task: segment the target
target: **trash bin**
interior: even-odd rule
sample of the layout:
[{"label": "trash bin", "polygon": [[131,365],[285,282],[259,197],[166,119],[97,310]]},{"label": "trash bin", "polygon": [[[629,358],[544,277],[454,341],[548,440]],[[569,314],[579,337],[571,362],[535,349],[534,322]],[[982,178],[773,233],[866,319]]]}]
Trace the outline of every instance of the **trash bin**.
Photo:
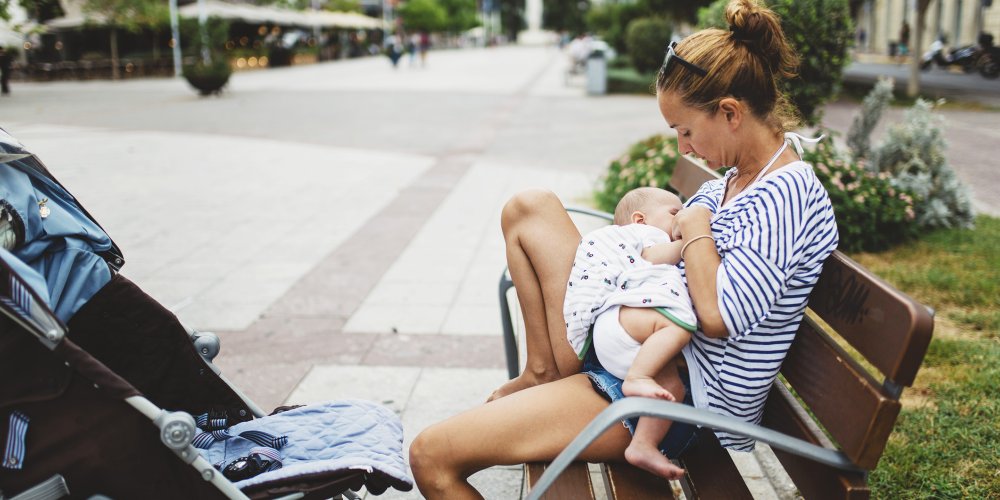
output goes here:
[{"label": "trash bin", "polygon": [[607,93],[607,61],[603,50],[594,50],[589,55],[586,61],[586,84],[587,94],[592,95],[602,95]]}]

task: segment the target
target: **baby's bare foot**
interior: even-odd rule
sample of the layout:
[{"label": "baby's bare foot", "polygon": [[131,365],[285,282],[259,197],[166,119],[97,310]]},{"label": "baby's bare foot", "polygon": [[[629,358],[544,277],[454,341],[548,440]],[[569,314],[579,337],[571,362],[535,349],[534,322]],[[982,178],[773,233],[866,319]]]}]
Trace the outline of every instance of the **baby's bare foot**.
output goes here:
[{"label": "baby's bare foot", "polygon": [[669,401],[677,401],[672,393],[665,389],[651,378],[633,377],[628,377],[623,382],[622,391],[625,396],[634,396],[661,399]]},{"label": "baby's bare foot", "polygon": [[658,450],[653,446],[644,445],[636,440],[633,440],[625,451],[625,458],[631,464],[658,476],[671,480],[681,479],[686,471],[674,464]]}]

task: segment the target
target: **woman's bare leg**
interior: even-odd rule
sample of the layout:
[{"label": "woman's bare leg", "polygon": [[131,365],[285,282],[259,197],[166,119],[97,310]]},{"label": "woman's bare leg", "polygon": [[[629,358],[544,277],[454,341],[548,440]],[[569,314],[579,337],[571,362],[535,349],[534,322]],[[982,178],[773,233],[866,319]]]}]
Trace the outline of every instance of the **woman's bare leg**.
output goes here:
[{"label": "woman's bare leg", "polygon": [[[466,479],[477,471],[496,465],[507,465],[554,459],[598,413],[609,405],[595,390],[586,375],[578,374],[553,382],[528,388],[460,414],[426,429],[416,437],[410,448],[410,464],[420,492],[429,499],[475,499],[482,498]],[[598,439],[581,455],[581,459],[596,462],[622,459],[629,437],[628,430],[617,424]]]},{"label": "woman's bare leg", "polygon": [[495,391],[488,399],[493,400],[532,386],[559,379],[578,372],[581,364],[567,341],[563,310],[567,284],[575,252],[580,240],[580,234],[559,199],[551,192],[534,190],[516,194],[503,208],[501,220],[507,252],[508,266],[525,322],[526,364],[524,372]]}]

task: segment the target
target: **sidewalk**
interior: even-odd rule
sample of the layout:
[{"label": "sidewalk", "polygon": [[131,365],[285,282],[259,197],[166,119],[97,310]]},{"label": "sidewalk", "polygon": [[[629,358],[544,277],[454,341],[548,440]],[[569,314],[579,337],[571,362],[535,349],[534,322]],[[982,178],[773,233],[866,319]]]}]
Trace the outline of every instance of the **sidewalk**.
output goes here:
[{"label": "sidewalk", "polygon": [[[651,98],[640,96],[585,97],[583,88],[564,85],[564,56],[551,48],[510,48],[430,52],[427,68],[391,68],[384,57],[236,74],[223,97],[200,99],[180,80],[91,81],[17,85],[2,103],[3,126],[39,155],[61,181],[77,195],[126,252],[125,273],[193,327],[218,331],[224,344],[217,361],[224,373],[263,407],[349,397],[380,401],[401,415],[408,443],[425,426],[481,403],[506,377],[496,289],[505,260],[499,225],[500,208],[510,195],[529,186],[552,189],[568,204],[584,204],[609,161],[638,139],[668,131]],[[474,482],[490,499],[518,499],[523,485],[519,467],[497,467],[475,475]],[[788,498],[787,486],[769,481],[767,458],[739,453],[740,465],[758,498]],[[982,124],[996,115],[960,115],[952,150],[992,154],[978,142],[997,134]],[[979,172],[987,189],[996,189],[996,173]],[[387,494],[379,498],[421,498],[415,492]],[[849,106],[832,113],[849,122]]]}]

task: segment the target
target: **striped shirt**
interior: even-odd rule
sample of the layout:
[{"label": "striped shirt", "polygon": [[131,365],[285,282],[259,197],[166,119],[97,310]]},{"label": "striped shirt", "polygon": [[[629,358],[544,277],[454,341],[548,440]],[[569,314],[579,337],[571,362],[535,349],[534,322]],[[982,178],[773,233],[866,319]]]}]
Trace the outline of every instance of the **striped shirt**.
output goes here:
[{"label": "striped shirt", "polygon": [[[702,205],[712,211],[711,229],[721,261],[717,276],[719,308],[729,333],[727,338],[715,339],[698,330],[683,352],[689,368],[694,406],[757,424],[761,421],[765,401],[805,312],[808,296],[820,276],[824,260],[837,248],[838,234],[831,202],[809,164],[799,161],[769,174],[721,207],[726,184],[736,170],[730,170],[723,178],[705,183],[686,205]],[[717,436],[723,446],[742,451],[753,450],[754,440],[717,430]]]}]

